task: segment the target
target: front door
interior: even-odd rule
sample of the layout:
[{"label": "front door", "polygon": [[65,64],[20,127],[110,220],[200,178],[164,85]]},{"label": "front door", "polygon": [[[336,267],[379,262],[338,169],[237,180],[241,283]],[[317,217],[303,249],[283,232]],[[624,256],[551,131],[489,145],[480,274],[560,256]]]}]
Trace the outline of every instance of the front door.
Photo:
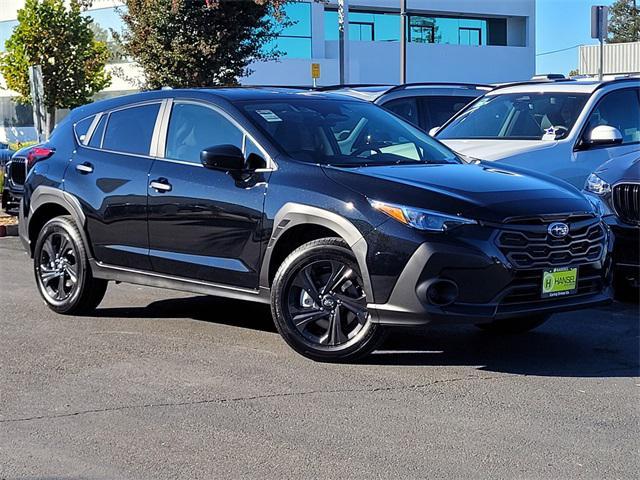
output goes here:
[{"label": "front door", "polygon": [[258,288],[258,273],[261,254],[261,229],[267,178],[263,172],[239,174],[206,168],[200,163],[200,153],[203,149],[217,145],[232,144],[244,150],[246,156],[257,148],[245,134],[221,111],[207,104],[177,101],[173,103],[168,125],[163,158],[155,162],[150,173],[149,196],[149,228],[150,260],[155,271],[165,274],[248,288]]},{"label": "front door", "polygon": [[610,92],[602,98],[591,112],[583,133],[583,137],[589,134],[592,129],[600,125],[609,125],[619,130],[622,135],[623,141],[618,145],[586,147],[585,142],[581,141],[581,145],[573,153],[574,157],[572,177],[568,181],[581,189],[587,177],[602,164],[612,158],[636,151],[640,151],[640,88],[625,88]]}]

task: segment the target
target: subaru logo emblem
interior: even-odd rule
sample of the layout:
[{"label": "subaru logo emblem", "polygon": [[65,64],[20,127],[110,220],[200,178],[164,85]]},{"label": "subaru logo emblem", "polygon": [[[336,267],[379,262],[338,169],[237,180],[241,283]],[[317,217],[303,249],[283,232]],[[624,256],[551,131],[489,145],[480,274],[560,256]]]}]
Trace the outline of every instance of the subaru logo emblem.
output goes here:
[{"label": "subaru logo emblem", "polygon": [[569,227],[567,224],[560,222],[556,222],[549,225],[548,230],[549,235],[555,238],[562,238],[566,237],[569,233]]}]

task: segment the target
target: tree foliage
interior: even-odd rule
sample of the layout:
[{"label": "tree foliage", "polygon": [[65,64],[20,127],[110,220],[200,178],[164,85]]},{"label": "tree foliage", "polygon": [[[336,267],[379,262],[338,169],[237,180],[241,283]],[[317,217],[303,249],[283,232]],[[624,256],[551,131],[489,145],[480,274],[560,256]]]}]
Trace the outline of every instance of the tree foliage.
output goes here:
[{"label": "tree foliage", "polygon": [[640,9],[634,0],[618,0],[609,8],[609,37],[607,40],[608,43],[614,43],[633,42],[640,41]]},{"label": "tree foliage", "polygon": [[81,4],[76,0],[70,0],[67,7],[64,0],[26,0],[24,8],[18,11],[18,23],[6,44],[6,51],[0,60],[0,69],[9,88],[19,93],[21,102],[30,102],[29,66],[40,65],[42,69],[44,92],[44,101],[48,114],[48,130],[52,129],[55,122],[55,109],[60,108],[72,108],[89,102],[93,94],[109,85],[110,78],[104,67],[109,55],[106,44],[96,40],[90,26],[93,20],[81,14]]},{"label": "tree foliage", "polygon": [[122,14],[126,30],[119,36],[125,53],[140,65],[144,72],[144,87],[152,89],[164,86],[179,87],[201,87],[237,84],[238,78],[250,74],[248,67],[253,60],[269,60],[277,58],[280,53],[269,45],[287,20],[280,8],[288,0],[126,0],[126,10]]}]

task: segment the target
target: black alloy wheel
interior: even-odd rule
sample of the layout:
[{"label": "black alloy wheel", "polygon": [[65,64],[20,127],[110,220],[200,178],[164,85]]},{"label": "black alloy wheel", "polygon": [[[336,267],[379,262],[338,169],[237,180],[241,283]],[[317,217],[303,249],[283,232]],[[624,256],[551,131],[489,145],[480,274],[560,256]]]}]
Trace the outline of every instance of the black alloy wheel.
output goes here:
[{"label": "black alloy wheel", "polygon": [[354,360],[367,354],[378,345],[382,337],[382,328],[373,322],[367,307],[367,296],[362,276],[352,252],[342,239],[326,238],[307,243],[296,250],[285,260],[275,276],[272,291],[272,309],[278,330],[286,341],[298,352],[313,359],[327,361]]}]

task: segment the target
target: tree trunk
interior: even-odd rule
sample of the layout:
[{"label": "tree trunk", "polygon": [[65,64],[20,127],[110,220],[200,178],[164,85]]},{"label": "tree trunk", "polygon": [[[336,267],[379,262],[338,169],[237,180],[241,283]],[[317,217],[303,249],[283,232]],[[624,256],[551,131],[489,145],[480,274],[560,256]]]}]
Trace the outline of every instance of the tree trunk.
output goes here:
[{"label": "tree trunk", "polygon": [[45,140],[48,140],[55,126],[56,122],[56,107],[48,107],[46,112],[46,116],[45,127],[44,132]]}]

